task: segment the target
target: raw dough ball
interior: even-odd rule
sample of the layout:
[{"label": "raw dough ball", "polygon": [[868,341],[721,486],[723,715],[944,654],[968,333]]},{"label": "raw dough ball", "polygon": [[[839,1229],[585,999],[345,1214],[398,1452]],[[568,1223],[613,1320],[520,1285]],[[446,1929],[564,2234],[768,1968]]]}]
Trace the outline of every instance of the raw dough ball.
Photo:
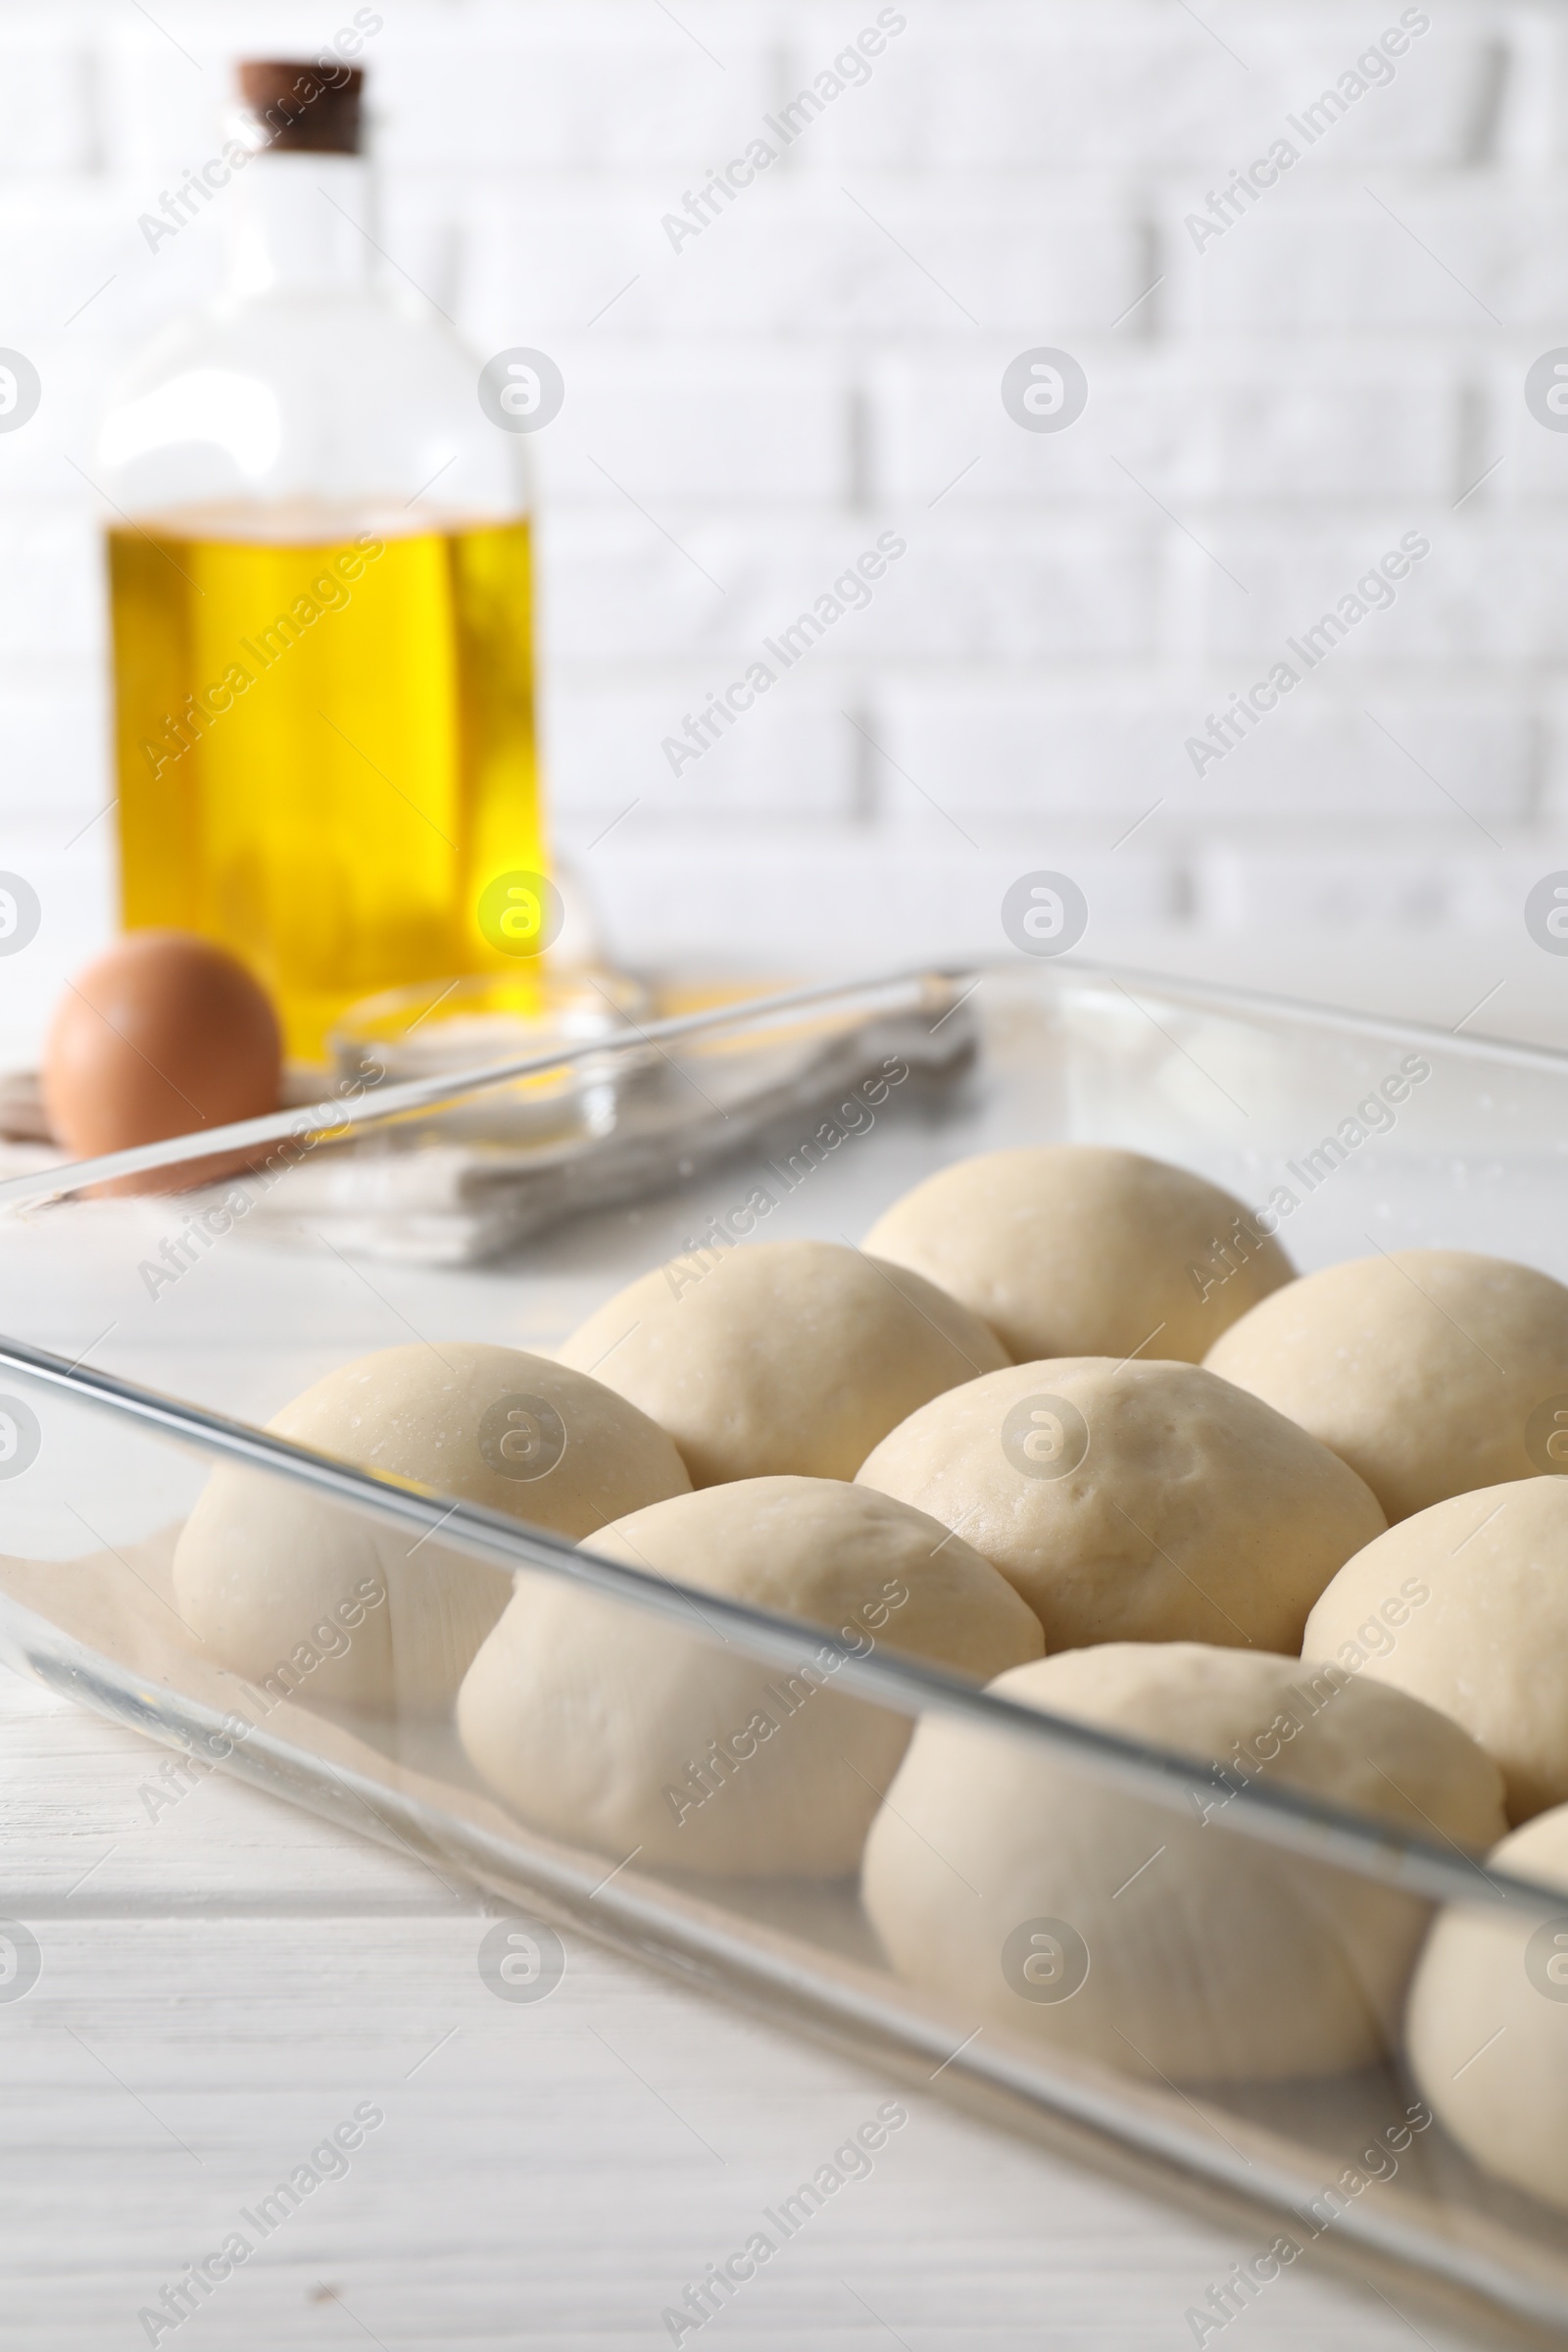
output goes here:
[{"label": "raw dough ball", "polygon": [[807,1626],[827,1628],[865,1655],[878,1642],[981,1680],[1042,1651],[1039,1622],[985,1560],[921,1514],[852,1485],[785,1476],[726,1484],[641,1510],[592,1540],[595,1552],[805,1621],[797,1667],[764,1664],[717,1642],[693,1601],[690,1634],[627,1606],[529,1576],[472,1664],[459,1697],[459,1730],[474,1766],[519,1814],[551,1833],[621,1857],[640,1846],[642,1861],[730,1875],[842,1874],[856,1867],[866,1828],[909,1737],[909,1719],[833,1691],[838,1660],[820,1653]]},{"label": "raw dough ball", "polygon": [[1016,1361],[1094,1353],[1122,1357],[1156,1341],[1160,1358],[1198,1362],[1222,1332],[1261,1298],[1292,1279],[1293,1267],[1277,1241],[1258,1235],[1243,1202],[1187,1170],[1128,1152],[1083,1144],[1004,1150],[958,1162],[930,1177],[893,1204],[866,1236],[865,1248],[939,1284],[993,1326]]},{"label": "raw dough ball", "polygon": [[[1478,2164],[1547,2203],[1568,2211],[1568,1905],[1559,1917],[1510,1916],[1495,1909],[1449,1908],[1435,1924],[1413,1979],[1406,2019],[1407,2051],[1415,2081],[1439,2119]],[[1490,1858],[1500,1869],[1568,1891],[1568,1810],[1565,1805],[1543,1815],[1503,1839]]]},{"label": "raw dough ball", "polygon": [[[446,1703],[513,1591],[509,1573],[367,1517],[266,1474],[224,1466],[215,1471],[180,1534],[172,1567],[176,1604],[211,1655],[273,1692],[330,1703],[418,1709]],[[651,1421],[600,1384],[538,1356],[495,1346],[447,1342],[393,1348],[339,1366],[285,1407],[268,1427],[313,1448],[579,1540],[642,1503],[687,1492],[690,1483],[672,1443]]]},{"label": "raw dough ball", "polygon": [[1509,1816],[1516,1823],[1568,1798],[1568,1484],[1544,1476],[1458,1495],[1405,1520],[1347,1563],[1322,1594],[1307,1620],[1302,1649],[1309,1658],[1332,1660],[1401,1690],[1451,1716],[1494,1758],[1505,1776]]},{"label": "raw dough ball", "polygon": [[[865,1844],[863,1900],[898,1974],[952,2001],[956,2018],[989,2021],[1131,2073],[1190,2080],[1278,2079],[1347,2070],[1381,2056],[1430,1910],[1417,1900],[1223,1827],[1223,1784],[1184,1814],[1132,1797],[1044,1749],[945,1717],[924,1718]],[[1422,1834],[1482,1847],[1501,1826],[1500,1775],[1455,1724],[1396,1691],[1276,1656],[1183,1644],[1114,1644],[1050,1658],[1002,1675],[996,1694],[1188,1754],[1238,1777],[1304,1789]]]},{"label": "raw dough ball", "polygon": [[1557,1431],[1549,1410],[1561,1401],[1568,1429],[1568,1290],[1536,1268],[1458,1250],[1407,1250],[1320,1269],[1258,1306],[1222,1338],[1205,1358],[1208,1367],[1289,1414],[1349,1462],[1375,1491],[1391,1523],[1452,1495],[1554,1468],[1544,1449]]},{"label": "raw dough ball", "polygon": [[1010,1580],[1043,1621],[1048,1651],[1105,1642],[1193,1640],[1297,1652],[1308,1610],[1343,1562],[1384,1531],[1387,1522],[1370,1491],[1339,1458],[1280,1414],[1199,1367],[1181,1363],[1121,1363],[1096,1356],[1014,1366],[938,1397],[895,1430],[862,1464],[858,1479],[955,1527]]},{"label": "raw dough ball", "polygon": [[1006,1363],[1007,1355],[988,1326],[926,1281],[853,1249],[814,1240],[739,1246],[704,1269],[699,1258],[676,1259],[629,1285],[589,1317],[559,1351],[561,1361],[604,1380],[667,1430],[680,1449],[695,1487],[783,1472],[847,1481],[885,1433],[933,1396]]}]

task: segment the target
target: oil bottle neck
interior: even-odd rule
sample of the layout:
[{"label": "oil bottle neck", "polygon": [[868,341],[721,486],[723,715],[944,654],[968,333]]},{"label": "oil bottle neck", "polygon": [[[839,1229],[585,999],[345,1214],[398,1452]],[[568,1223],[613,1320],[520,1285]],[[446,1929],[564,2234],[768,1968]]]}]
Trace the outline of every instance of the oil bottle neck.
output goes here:
[{"label": "oil bottle neck", "polygon": [[234,176],[229,213],[228,292],[245,296],[274,292],[349,290],[367,284],[370,253],[369,175],[363,158],[334,154],[262,152]]}]

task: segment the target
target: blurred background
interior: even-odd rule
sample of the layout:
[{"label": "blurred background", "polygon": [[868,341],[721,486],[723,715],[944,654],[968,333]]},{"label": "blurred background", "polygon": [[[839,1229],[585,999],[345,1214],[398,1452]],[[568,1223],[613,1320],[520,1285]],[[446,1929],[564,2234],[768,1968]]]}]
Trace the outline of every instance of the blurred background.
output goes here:
[{"label": "blurred background", "polygon": [[[540,652],[548,792],[558,840],[621,957],[781,972],[1011,953],[999,910],[1010,882],[1037,867],[1069,873],[1090,907],[1083,952],[1258,974],[1306,994],[1352,993],[1368,959],[1461,971],[1463,991],[1522,954],[1544,988],[1568,974],[1525,935],[1525,895],[1568,857],[1568,434],[1526,373],[1568,335],[1568,24],[1555,4],[1185,6],[1185,0],[903,0],[899,3],[382,0],[359,14],[385,268],[456,320],[477,358],[529,345],[559,363],[564,406],[530,442],[540,495]],[[7,863],[33,877],[45,909],[37,948],[8,974],[7,1035],[20,1034],[112,925],[114,833],[94,418],[123,356],[218,282],[221,202],[150,246],[137,221],[220,144],[235,57],[317,55],[354,10],[64,0],[0,12],[0,339],[35,360],[45,396],[26,431],[0,436],[0,791]],[[701,759],[667,744],[886,533],[906,550]],[[1028,406],[1011,364],[1045,348],[1078,363],[1087,405]],[[1264,715],[1211,725],[1283,660],[1300,678]],[[704,188],[761,137],[777,157],[722,200]],[[1417,537],[1430,548],[1375,602],[1354,584]],[[1343,615],[1309,669],[1300,642],[1327,612]]]}]

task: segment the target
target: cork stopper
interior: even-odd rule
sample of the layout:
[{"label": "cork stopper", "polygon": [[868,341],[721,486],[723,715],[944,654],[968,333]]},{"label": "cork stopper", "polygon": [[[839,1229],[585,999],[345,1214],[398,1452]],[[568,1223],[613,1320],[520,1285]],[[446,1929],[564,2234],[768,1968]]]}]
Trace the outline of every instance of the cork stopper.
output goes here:
[{"label": "cork stopper", "polygon": [[249,118],[254,151],[305,152],[358,155],[361,151],[361,106],[365,75],[363,69],[338,63],[265,60],[242,62],[238,68],[239,91]]}]

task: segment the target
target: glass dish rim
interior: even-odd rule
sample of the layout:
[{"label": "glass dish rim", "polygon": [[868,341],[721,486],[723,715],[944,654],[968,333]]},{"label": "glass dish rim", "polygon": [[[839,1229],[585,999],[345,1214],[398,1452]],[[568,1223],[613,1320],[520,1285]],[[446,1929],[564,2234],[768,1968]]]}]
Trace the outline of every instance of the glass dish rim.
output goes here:
[{"label": "glass dish rim", "polygon": [[501,1086],[592,1059],[596,1064],[736,1027],[784,1025],[804,1011],[858,1010],[864,1015],[917,1008],[923,995],[968,982],[960,1003],[987,979],[1029,970],[1038,981],[1100,980],[1134,1000],[1128,982],[1167,998],[1230,1013],[1261,1015],[1370,1038],[1423,1045],[1465,1059],[1568,1076],[1568,1050],[1447,1030],[1392,1015],[1371,1014],[1244,986],[1149,971],[1117,961],[1062,956],[1021,966],[979,959],[930,963],[738,999],[552,1051],[402,1081],[375,1094],[358,1080],[359,1091],[145,1145],[0,1178],[0,1217],[74,1197],[89,1187],[275,1144],[298,1143],[396,1121],[416,1112],[449,1107]]}]

